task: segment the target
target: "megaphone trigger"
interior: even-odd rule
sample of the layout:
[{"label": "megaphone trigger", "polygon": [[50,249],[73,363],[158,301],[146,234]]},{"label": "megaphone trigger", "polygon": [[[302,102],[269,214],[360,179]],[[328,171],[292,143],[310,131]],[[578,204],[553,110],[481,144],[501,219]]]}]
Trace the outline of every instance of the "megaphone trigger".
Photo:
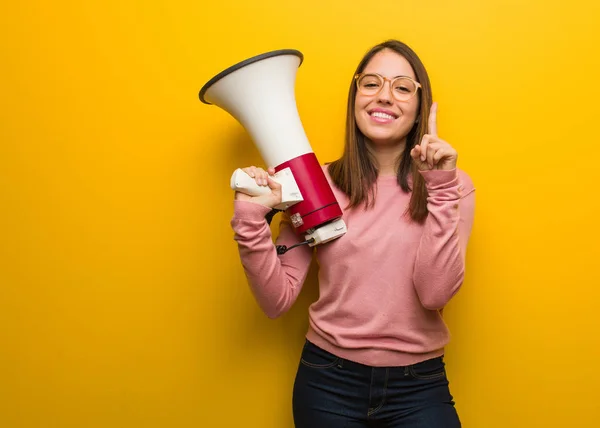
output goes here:
[{"label": "megaphone trigger", "polygon": [[230,186],[232,190],[241,192],[246,194],[250,196],[258,196],[262,195],[267,194],[272,190],[267,186],[261,186],[256,183],[256,181],[245,172],[239,168],[233,172],[230,182]]},{"label": "megaphone trigger", "polygon": [[[275,173],[272,179],[281,185],[282,198],[281,203],[273,208],[280,210],[285,210],[298,203],[304,200],[301,192],[295,180],[290,168],[285,168]],[[268,194],[272,190],[267,186],[259,186],[256,181],[240,168],[237,168],[232,175],[230,185],[233,190],[241,192],[251,196],[258,196]]]}]

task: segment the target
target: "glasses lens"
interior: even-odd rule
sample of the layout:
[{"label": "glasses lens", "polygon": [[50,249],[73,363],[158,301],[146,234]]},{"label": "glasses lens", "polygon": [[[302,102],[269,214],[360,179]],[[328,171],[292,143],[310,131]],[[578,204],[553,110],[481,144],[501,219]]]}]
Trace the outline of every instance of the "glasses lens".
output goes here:
[{"label": "glasses lens", "polygon": [[359,78],[358,83],[358,88],[363,94],[368,95],[373,95],[377,94],[380,90],[383,83],[381,78],[379,76],[371,74],[365,74]]},{"label": "glasses lens", "polygon": [[405,78],[397,78],[393,83],[393,92],[395,97],[400,100],[404,100],[408,99],[416,92],[417,88],[416,84],[411,79]]}]

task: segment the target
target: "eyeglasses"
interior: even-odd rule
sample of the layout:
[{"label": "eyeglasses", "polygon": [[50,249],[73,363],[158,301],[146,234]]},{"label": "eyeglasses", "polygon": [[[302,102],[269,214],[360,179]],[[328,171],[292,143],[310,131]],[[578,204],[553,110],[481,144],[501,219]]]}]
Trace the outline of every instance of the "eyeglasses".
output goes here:
[{"label": "eyeglasses", "polygon": [[395,99],[399,101],[408,101],[416,94],[419,88],[421,88],[421,84],[412,79],[413,78],[403,76],[390,79],[374,73],[364,74],[366,73],[360,73],[355,76],[358,91],[362,94],[368,96],[374,96],[380,93],[383,88],[386,81],[389,81],[392,94]]}]

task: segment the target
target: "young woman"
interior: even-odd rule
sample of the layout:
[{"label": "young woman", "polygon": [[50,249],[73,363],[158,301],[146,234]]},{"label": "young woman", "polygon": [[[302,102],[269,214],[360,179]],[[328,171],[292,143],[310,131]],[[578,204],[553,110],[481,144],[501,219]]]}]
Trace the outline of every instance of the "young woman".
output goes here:
[{"label": "young woman", "polygon": [[[450,336],[442,316],[442,310],[462,285],[465,269],[465,255],[474,215],[474,186],[468,175],[457,167],[457,151],[438,135],[436,125],[437,104],[433,104],[429,79],[423,64],[411,48],[394,39],[370,48],[353,74],[349,93],[345,148],[341,158],[323,168],[344,213],[343,218],[349,230],[343,237],[316,247],[316,255],[319,265],[319,298],[309,308],[309,326],[294,385],[293,409],[296,428],[379,427],[436,428],[461,427],[449,386],[442,355]],[[274,318],[286,312],[296,300],[307,274],[313,254],[313,248],[302,246],[278,256],[274,248],[266,216],[281,199],[280,186],[270,178],[274,171],[252,167],[244,169],[261,185],[270,186],[272,193],[257,197],[236,193],[232,223],[244,270],[257,302],[268,316]],[[277,243],[290,247],[300,241],[285,215],[281,220]]]}]

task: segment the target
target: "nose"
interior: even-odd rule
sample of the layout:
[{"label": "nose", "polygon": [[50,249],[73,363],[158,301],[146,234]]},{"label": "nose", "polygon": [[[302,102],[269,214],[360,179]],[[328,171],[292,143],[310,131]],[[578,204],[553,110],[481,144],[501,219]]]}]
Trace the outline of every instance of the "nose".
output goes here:
[{"label": "nose", "polygon": [[382,88],[378,95],[378,100],[385,103],[389,104],[393,103],[391,91],[391,82],[385,81],[384,82]]}]

